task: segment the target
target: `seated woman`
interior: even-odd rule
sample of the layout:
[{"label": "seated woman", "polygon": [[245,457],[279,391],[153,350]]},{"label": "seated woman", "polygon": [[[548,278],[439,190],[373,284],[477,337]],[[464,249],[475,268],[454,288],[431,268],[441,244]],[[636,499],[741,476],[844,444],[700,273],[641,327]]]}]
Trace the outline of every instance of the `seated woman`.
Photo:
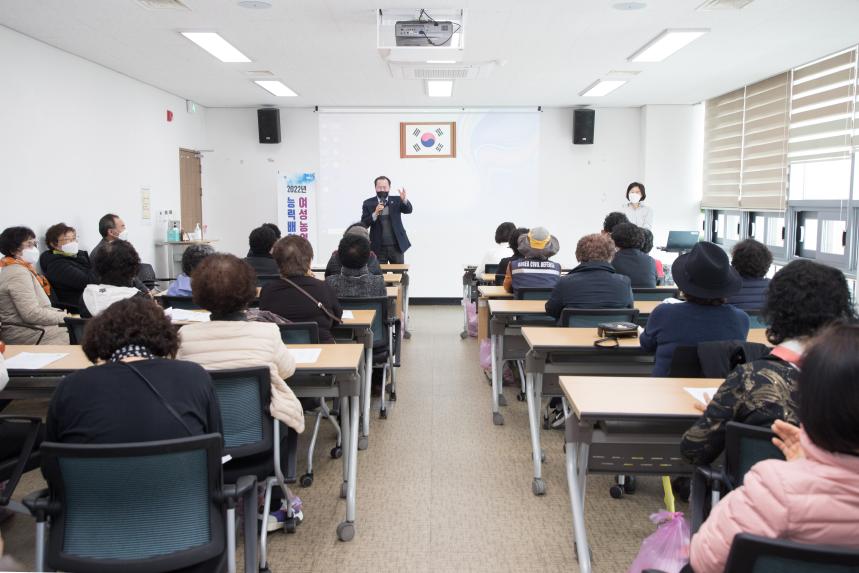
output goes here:
[{"label": "seated woman", "polygon": [[618,249],[611,262],[616,272],[630,278],[632,288],[655,288],[657,281],[657,276],[655,260],[641,250],[644,243],[644,234],[640,228],[631,223],[622,223],[615,226],[611,233],[611,237]]},{"label": "seated woman", "polygon": [[515,224],[511,222],[502,222],[496,229],[494,238],[495,246],[491,248],[486,252],[477,268],[477,274],[484,274],[486,265],[494,265],[505,258],[509,258],[513,253],[509,243],[511,234],[516,230]]},{"label": "seated woman", "polygon": [[79,249],[75,229],[61,222],[48,228],[45,234],[45,239],[48,249],[43,252],[39,259],[39,266],[53,288],[56,300],[59,305],[65,308],[77,309],[77,305],[85,287],[93,281],[93,272],[88,253]]},{"label": "seated woman", "polygon": [[[196,304],[211,312],[211,321],[186,325],[179,332],[181,342],[177,357],[198,363],[208,370],[219,370],[260,366],[269,367],[271,379],[271,400],[269,408],[272,416],[299,433],[303,432],[305,423],[302,405],[284,380],[295,372],[295,361],[282,342],[280,331],[275,323],[249,321],[246,312],[249,305],[256,297],[256,274],[248,264],[231,254],[214,254],[205,258],[193,272],[193,299]],[[285,512],[281,509],[270,514],[267,527],[272,531],[283,527]],[[301,510],[301,499],[288,495],[296,512]],[[286,437],[286,432],[282,432],[282,444]]]},{"label": "seated woman", "polygon": [[98,315],[115,302],[134,297],[141,297],[150,298],[148,294],[133,286],[140,267],[140,259],[132,243],[119,239],[103,244],[94,262],[98,284],[88,284],[83,292],[78,306],[82,318],[89,318]]},{"label": "seated woman", "polygon": [[[640,228],[644,236],[644,241],[640,249],[644,253],[649,255],[653,248],[653,234],[651,230],[646,228]],[[663,263],[658,258],[652,257],[655,265],[657,280],[656,282],[657,286],[664,284],[664,279],[665,277]]]},{"label": "seated woman", "polygon": [[52,295],[51,285],[46,278],[36,272],[35,265],[39,257],[35,235],[31,229],[24,227],[10,227],[0,233],[0,251],[4,256],[0,261],[0,331],[0,336],[7,344],[36,344],[42,333],[41,344],[69,344],[68,332],[59,326],[66,315],[65,311],[52,307],[50,296]]},{"label": "seated woman", "polygon": [[780,419],[798,425],[798,392],[799,362],[808,341],[822,327],[836,320],[855,318],[848,285],[842,272],[832,267],[807,260],[795,260],[778,271],[770,284],[763,313],[769,325],[767,332],[768,341],[776,345],[766,357],[736,367],[728,376],[704,410],[702,416],[682,438],[681,453],[689,462],[698,465],[710,463],[718,457],[724,448],[726,425],[730,420],[752,425],[767,426]]},{"label": "seated woman", "polygon": [[741,286],[741,277],[730,265],[727,254],[718,246],[709,242],[698,242],[691,251],[678,257],[672,266],[672,275],[686,302],[677,304],[660,304],[653,310],[639,339],[642,349],[655,353],[654,376],[667,376],[676,346],[695,346],[701,341],[746,340],[750,322],[746,313],[726,303],[726,298],[738,292]]},{"label": "seated woman", "polygon": [[503,285],[506,291],[515,293],[519,288],[554,288],[560,277],[561,265],[548,259],[559,251],[559,242],[544,227],[535,227],[526,235],[520,236],[518,242],[518,249],[522,257],[509,263]]},{"label": "seated woman", "polygon": [[614,244],[608,235],[600,234],[591,234],[581,238],[576,246],[576,257],[580,264],[559,280],[545,306],[547,314],[560,319],[561,311],[566,307],[586,309],[625,308],[632,308],[633,298],[629,277],[617,273],[609,262],[615,251]]},{"label": "seated woman", "polygon": [[290,235],[278,240],[273,249],[273,256],[279,267],[281,280],[271,282],[263,286],[260,295],[259,310],[272,312],[288,320],[296,322],[318,322],[320,343],[333,343],[334,339],[330,329],[341,320],[342,309],[332,288],[314,277],[311,268],[313,249],[308,240],[296,235]]},{"label": "seated woman", "polygon": [[371,253],[369,240],[360,236],[347,234],[340,241],[337,253],[339,261],[342,265],[340,273],[326,277],[325,281],[334,291],[337,297],[386,297],[386,291],[383,276],[369,273],[367,264]]},{"label": "seated woman", "polygon": [[827,328],[814,340],[804,356],[798,382],[801,429],[781,421],[774,423],[773,429],[779,437],[773,440],[785,455],[786,460],[768,460],[757,463],[745,476],[743,485],[729,494],[716,505],[691,542],[691,565],[696,573],[723,572],[734,536],[740,532],[803,543],[856,548],[859,522],[859,427],[859,386],[855,383],[859,370],[859,326],[842,324]]},{"label": "seated woman", "polygon": [[271,250],[274,244],[279,239],[279,234],[274,230],[270,224],[265,224],[251,231],[249,238],[249,245],[250,249],[247,256],[244,260],[252,267],[257,275],[270,276],[276,276],[279,272],[277,266],[272,257]]},{"label": "seated woman", "polygon": [[[327,264],[325,271],[325,277],[339,274],[342,266],[339,256],[339,249],[333,252]],[[349,236],[356,236],[361,237],[369,241],[369,231],[361,222],[348,226],[342,238]],[[371,250],[369,256],[367,266],[370,273],[374,275],[383,275],[379,261],[375,253]]]},{"label": "seated woman", "polygon": [[[527,228],[516,228],[510,235],[508,243],[512,254],[510,256],[500,259],[496,273],[495,282],[496,286],[502,286],[511,260],[517,260],[522,256],[518,249],[519,238],[523,235],[527,235],[531,230]],[[482,272],[479,268],[478,275]]]},{"label": "seated woman", "polygon": [[753,239],[747,239],[736,244],[732,250],[732,265],[738,272],[742,278],[742,287],[740,292],[728,298],[728,303],[744,310],[760,310],[766,302],[766,293],[769,280],[765,276],[769,270],[773,259],[772,254],[765,245]]},{"label": "seated woman", "polygon": [[192,286],[190,277],[195,268],[208,256],[216,252],[210,245],[202,244],[194,244],[185,249],[182,255],[181,266],[182,264],[182,272],[169,287],[166,293],[169,296],[192,296]]}]

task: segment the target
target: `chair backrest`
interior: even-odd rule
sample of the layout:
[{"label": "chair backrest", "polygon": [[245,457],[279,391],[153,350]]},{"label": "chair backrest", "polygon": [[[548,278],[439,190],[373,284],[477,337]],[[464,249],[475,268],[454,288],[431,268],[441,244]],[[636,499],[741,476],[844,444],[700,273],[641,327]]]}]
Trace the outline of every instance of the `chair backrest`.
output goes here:
[{"label": "chair backrest", "polygon": [[703,377],[697,346],[677,346],[674,350],[669,368],[668,377],[691,378]]},{"label": "chair backrest", "polygon": [[727,423],[725,441],[725,472],[735,488],[741,486],[745,475],[757,462],[769,459],[784,459],[783,453],[771,442],[775,434],[767,427],[754,426],[731,421]]},{"label": "chair backrest", "polygon": [[69,336],[70,344],[75,345],[80,345],[82,342],[85,328],[89,319],[83,318],[64,317],[64,322],[67,327]]},{"label": "chair backrest", "polygon": [[268,366],[209,371],[221,411],[224,452],[235,458],[240,458],[272,450],[273,445],[273,427],[268,409],[270,400],[271,374]]},{"label": "chair backrest", "polygon": [[725,569],[726,573],[859,573],[859,551],[854,547],[842,547],[802,544],[785,540],[762,537],[740,532],[734,537]]},{"label": "chair backrest", "polygon": [[275,281],[280,280],[280,275],[257,275],[257,286],[262,287],[271,282]]},{"label": "chair backrest", "polygon": [[45,442],[41,445],[42,469],[49,487],[52,504],[60,508],[52,517],[46,550],[46,562],[51,568],[68,571],[124,571],[129,573],[147,571],[171,571],[207,561],[225,552],[225,523],[223,507],[220,503],[222,439],[218,433],[192,437],[154,442],[117,444],[65,444]]},{"label": "chair backrest", "polygon": [[286,344],[319,344],[319,332],[318,323],[314,322],[296,322],[294,323],[278,325],[281,333],[282,341]]},{"label": "chair backrest", "polygon": [[487,274],[496,274],[499,266],[499,264],[495,263],[497,264],[485,264],[484,267],[484,273]]},{"label": "chair backrest", "polygon": [[531,287],[521,287],[516,289],[514,293],[515,299],[520,300],[549,300],[553,288]]},{"label": "chair backrest", "polygon": [[137,277],[145,286],[151,290],[157,285],[157,276],[151,264],[145,263],[140,263],[139,269]]},{"label": "chair backrest", "polygon": [[635,287],[632,289],[633,293],[633,299],[636,301],[659,301],[678,296],[679,292],[677,289],[640,287]]},{"label": "chair backrest", "polygon": [[200,306],[194,303],[192,297],[186,296],[175,296],[163,295],[158,298],[164,308],[174,308],[188,310],[203,310]]},{"label": "chair backrest", "polygon": [[636,322],[639,312],[637,309],[590,309],[564,308],[561,313],[559,325],[566,327],[596,327],[598,324],[606,322]]},{"label": "chair backrest", "polygon": [[750,328],[767,328],[768,326],[763,317],[760,310],[748,310],[745,312],[749,315],[750,323]]},{"label": "chair backrest", "polygon": [[387,328],[389,299],[386,297],[349,297],[339,298],[340,305],[345,310],[365,310],[369,309],[376,310],[376,314],[372,323],[372,327],[374,347],[386,346],[388,343],[388,333]]}]

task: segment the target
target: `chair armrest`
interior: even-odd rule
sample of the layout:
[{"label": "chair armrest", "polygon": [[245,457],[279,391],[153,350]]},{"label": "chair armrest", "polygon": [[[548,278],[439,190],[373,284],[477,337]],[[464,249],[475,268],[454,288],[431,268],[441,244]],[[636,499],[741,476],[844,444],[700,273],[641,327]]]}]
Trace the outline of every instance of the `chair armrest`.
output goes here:
[{"label": "chair armrest", "polygon": [[35,517],[37,522],[42,522],[46,521],[47,516],[56,514],[60,509],[58,504],[50,500],[50,490],[46,488],[32,492],[23,498],[22,503],[30,510],[31,514]]},{"label": "chair armrest", "polygon": [[39,332],[41,334],[37,340],[36,345],[39,345],[44,337],[46,331],[42,328],[27,324],[12,322],[5,322],[4,324],[7,326],[12,326],[19,327]]},{"label": "chair armrest", "polygon": [[707,481],[711,483],[714,482],[726,483],[727,478],[723,470],[719,468],[714,468],[711,466],[708,465],[704,466],[696,466],[695,471]]},{"label": "chair armrest", "polygon": [[220,493],[215,494],[215,499],[219,502],[226,503],[227,508],[231,509],[235,507],[237,500],[242,498],[250,492],[256,489],[257,480],[254,475],[240,476],[235,484],[224,484]]}]

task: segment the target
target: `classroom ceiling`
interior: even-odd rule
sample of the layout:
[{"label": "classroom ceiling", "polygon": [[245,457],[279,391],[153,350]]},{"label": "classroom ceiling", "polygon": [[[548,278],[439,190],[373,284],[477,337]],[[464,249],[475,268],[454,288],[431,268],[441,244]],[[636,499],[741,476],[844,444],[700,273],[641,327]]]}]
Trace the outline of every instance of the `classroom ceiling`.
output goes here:
[{"label": "classroom ceiling", "polygon": [[[393,79],[376,47],[376,9],[413,8],[419,5],[398,0],[385,0],[384,4],[365,0],[274,0],[271,9],[252,10],[238,6],[237,0],[181,0],[190,10],[147,10],[134,0],[1,0],[0,24],[66,51],[208,107],[243,107],[273,104],[284,106],[566,106],[577,105],[622,106],[694,103],[769,76],[859,42],[859,0],[755,0],[741,10],[698,11],[704,0],[645,0],[646,8],[630,11],[615,10],[616,0],[465,0],[448,4],[467,9],[465,62],[503,61],[487,79],[456,80],[452,98],[428,98],[422,81]],[[661,63],[631,64],[626,59],[666,28],[708,28],[712,31]],[[225,65],[177,34],[181,31],[216,31],[251,58],[253,63]],[[627,84],[604,98],[586,98],[577,94],[612,71],[639,71]],[[266,69],[300,95],[293,98],[273,97],[251,82],[246,72]]]}]

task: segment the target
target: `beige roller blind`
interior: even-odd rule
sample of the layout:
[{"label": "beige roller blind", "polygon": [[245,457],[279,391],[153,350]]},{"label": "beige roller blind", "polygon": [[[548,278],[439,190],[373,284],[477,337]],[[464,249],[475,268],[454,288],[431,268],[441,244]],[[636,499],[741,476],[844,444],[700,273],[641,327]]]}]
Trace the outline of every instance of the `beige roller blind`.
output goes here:
[{"label": "beige roller blind", "polygon": [[788,159],[790,163],[847,157],[853,145],[859,143],[859,139],[854,131],[854,116],[856,112],[856,76],[857,48],[848,50],[793,70],[788,147]]},{"label": "beige roller blind", "polygon": [[744,100],[745,87],[705,102],[705,135],[702,208],[739,208],[741,170]]},{"label": "beige roller blind", "polygon": [[786,201],[787,146],[790,93],[790,73],[786,72],[746,87],[744,102],[743,140],[739,206],[743,209],[784,209]]}]

